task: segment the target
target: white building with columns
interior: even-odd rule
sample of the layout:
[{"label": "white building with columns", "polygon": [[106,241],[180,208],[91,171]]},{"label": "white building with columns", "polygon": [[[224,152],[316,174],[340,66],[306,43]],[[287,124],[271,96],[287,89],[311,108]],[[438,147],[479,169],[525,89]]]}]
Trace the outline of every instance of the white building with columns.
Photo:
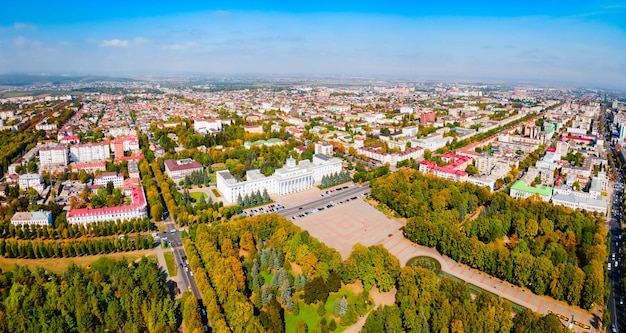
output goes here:
[{"label": "white building with columns", "polygon": [[258,191],[262,194],[264,190],[269,194],[285,195],[305,190],[312,187],[314,183],[321,181],[322,177],[341,172],[342,168],[342,161],[337,158],[332,158],[326,155],[316,154],[313,158],[313,162],[305,160],[298,163],[292,158],[288,158],[284,167],[276,170],[272,176],[267,177],[261,174],[259,170],[251,170],[246,172],[246,181],[238,181],[232,176],[228,170],[218,171],[216,174],[217,188],[227,201],[236,203],[239,196],[244,197]]}]

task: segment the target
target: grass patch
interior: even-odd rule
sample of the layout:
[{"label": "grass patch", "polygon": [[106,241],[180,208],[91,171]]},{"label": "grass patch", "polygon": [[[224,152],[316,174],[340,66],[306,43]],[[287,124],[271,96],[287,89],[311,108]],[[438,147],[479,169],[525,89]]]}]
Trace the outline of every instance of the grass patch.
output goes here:
[{"label": "grass patch", "polygon": [[63,273],[73,264],[83,267],[89,266],[101,257],[106,257],[117,260],[125,257],[128,261],[134,261],[139,258],[146,256],[152,252],[152,250],[137,250],[139,251],[134,251],[115,253],[103,255],[84,256],[80,257],[64,258],[34,259],[1,258],[0,259],[0,268],[4,271],[12,271],[15,265],[26,266],[32,269],[38,266],[42,267],[47,270],[56,273]]},{"label": "grass patch", "polygon": [[435,259],[427,256],[418,256],[413,258],[412,258],[408,261],[407,266],[414,267],[422,267],[427,269],[437,274],[441,271],[441,266],[439,262]]},{"label": "grass patch", "polygon": [[213,194],[214,194],[216,198],[221,197],[221,194],[214,188],[211,189],[211,190]]},{"label": "grass patch", "polygon": [[197,204],[201,199],[202,198],[204,198],[205,202],[208,198],[208,196],[206,193],[202,192],[190,192],[189,195]]},{"label": "grass patch", "polygon": [[177,268],[173,252],[163,252],[164,255],[167,267],[168,274],[171,278],[177,276]]},{"label": "grass patch", "polygon": [[270,285],[274,274],[266,271],[262,272],[260,274],[263,278],[266,284]]},{"label": "grass patch", "polygon": [[[310,330],[315,327],[320,318],[317,313],[317,308],[316,304],[308,305],[301,301],[299,301],[299,314],[296,316],[291,313],[286,312],[284,317],[285,319],[285,323],[286,333],[295,333],[295,326],[298,321],[302,320],[306,323]],[[296,301],[295,297],[293,301]]]},{"label": "grass patch", "polygon": [[226,164],[224,163],[215,163],[211,165],[211,169],[214,171],[219,171],[226,170],[227,168]]},{"label": "grass patch", "polygon": [[[321,318],[317,313],[318,305],[316,304],[307,305],[302,301],[298,299],[299,292],[297,295],[294,295],[294,301],[299,301],[299,314],[296,316],[291,313],[285,312],[286,333],[295,333],[295,327],[297,322],[301,320],[307,323],[310,331],[317,325]],[[345,294],[348,304],[354,304],[357,296],[350,285],[343,285],[339,291],[335,293],[331,293],[324,305],[326,312],[325,317],[329,323],[333,318],[337,324],[337,329],[333,332],[342,332],[349,327],[340,325],[341,318],[337,317],[333,314],[335,301],[342,298]],[[374,307],[374,304],[368,304],[368,311]]]}]

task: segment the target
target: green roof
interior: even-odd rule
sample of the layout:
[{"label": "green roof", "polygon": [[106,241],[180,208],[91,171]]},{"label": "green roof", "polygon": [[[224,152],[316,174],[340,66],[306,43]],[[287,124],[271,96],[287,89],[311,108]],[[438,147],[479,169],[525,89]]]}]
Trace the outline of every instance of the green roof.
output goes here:
[{"label": "green roof", "polygon": [[281,142],[283,141],[277,138],[272,138],[268,140],[267,139],[266,143],[270,144],[272,143],[276,143]]},{"label": "green roof", "polygon": [[511,189],[514,189],[520,191],[533,193],[538,194],[542,196],[550,196],[552,193],[553,188],[549,186],[545,186],[542,188],[538,188],[530,186],[525,182],[521,180],[517,180],[511,187]]}]

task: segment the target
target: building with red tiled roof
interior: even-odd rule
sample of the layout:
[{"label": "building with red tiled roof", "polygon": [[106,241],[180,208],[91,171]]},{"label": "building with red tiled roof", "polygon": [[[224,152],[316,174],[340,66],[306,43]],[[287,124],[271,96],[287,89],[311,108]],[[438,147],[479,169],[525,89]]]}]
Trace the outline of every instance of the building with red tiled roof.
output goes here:
[{"label": "building with red tiled roof", "polygon": [[147,217],[147,204],[145,194],[141,187],[136,187],[132,189],[132,201],[131,205],[124,206],[108,207],[93,209],[86,208],[76,209],[71,209],[67,215],[67,222],[70,224],[84,224],[98,222],[122,220],[122,221],[127,220]]}]

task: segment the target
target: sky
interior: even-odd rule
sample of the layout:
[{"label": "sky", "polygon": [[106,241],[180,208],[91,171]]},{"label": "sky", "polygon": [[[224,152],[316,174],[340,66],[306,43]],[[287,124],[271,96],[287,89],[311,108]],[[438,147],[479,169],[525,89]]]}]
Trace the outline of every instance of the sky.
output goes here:
[{"label": "sky", "polygon": [[564,1],[405,1],[175,1],[32,1],[24,0],[1,4],[4,15],[0,15],[0,73],[27,73],[111,75],[124,76],[206,73],[225,74],[259,74],[384,76],[418,79],[460,79],[525,81],[626,89],[626,0]]}]

